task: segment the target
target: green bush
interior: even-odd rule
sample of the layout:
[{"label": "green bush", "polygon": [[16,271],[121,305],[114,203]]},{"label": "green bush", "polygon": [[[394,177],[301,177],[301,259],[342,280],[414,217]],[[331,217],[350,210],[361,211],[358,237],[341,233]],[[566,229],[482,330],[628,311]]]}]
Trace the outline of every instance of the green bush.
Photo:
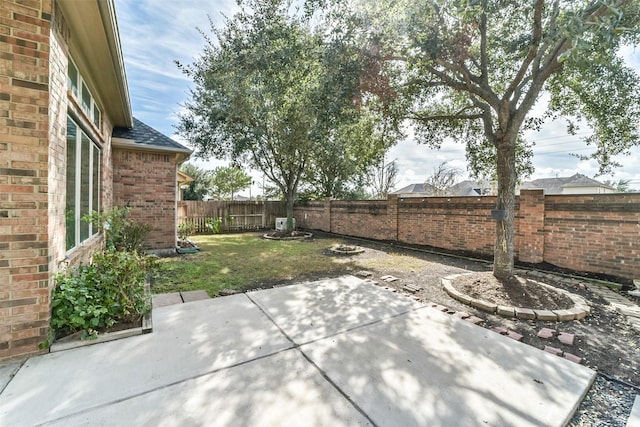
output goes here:
[{"label": "green bush", "polygon": [[214,218],[207,220],[206,225],[206,226],[210,233],[215,234],[216,234],[220,233],[223,221],[222,218]]},{"label": "green bush", "polygon": [[95,211],[90,214],[83,216],[83,221],[90,222],[100,230],[105,232],[105,236],[107,249],[115,249],[141,253],[144,240],[153,227],[148,224],[144,224],[128,218],[130,208],[126,207],[113,207],[108,211],[101,214]]},{"label": "green bush", "polygon": [[181,223],[183,224],[179,224],[177,231],[179,239],[184,241],[185,239],[186,241],[189,236],[194,235],[197,230],[197,225],[192,223]]},{"label": "green bush", "polygon": [[83,338],[96,338],[98,330],[112,326],[119,322],[137,321],[151,309],[150,299],[145,293],[144,286],[146,274],[154,267],[155,260],[151,257],[146,257],[134,252],[108,250],[94,255],[92,264],[79,267],[70,272],[59,274],[56,278],[56,286],[53,292],[51,328],[54,336],[59,336],[83,330]]}]

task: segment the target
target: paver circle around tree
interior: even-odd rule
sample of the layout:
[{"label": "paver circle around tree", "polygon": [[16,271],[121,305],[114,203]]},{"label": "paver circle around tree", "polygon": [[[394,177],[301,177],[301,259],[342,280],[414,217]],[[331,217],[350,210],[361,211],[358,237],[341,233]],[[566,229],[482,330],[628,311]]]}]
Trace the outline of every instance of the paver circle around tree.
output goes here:
[{"label": "paver circle around tree", "polygon": [[314,235],[310,232],[301,232],[295,231],[291,233],[285,233],[278,231],[271,231],[273,232],[266,233],[261,236],[265,239],[272,240],[283,240],[287,241],[294,240],[302,240],[310,238]]},{"label": "paver circle around tree", "polygon": [[508,305],[503,305],[466,294],[454,286],[455,280],[464,276],[477,275],[477,273],[461,274],[451,275],[442,279],[442,284],[445,291],[449,296],[462,303],[476,308],[482,311],[498,315],[509,318],[516,318],[525,320],[557,321],[561,322],[575,320],[580,320],[590,314],[590,308],[587,302],[583,297],[538,281],[527,279],[526,280],[536,285],[545,287],[549,290],[564,296],[570,300],[572,306],[565,309],[549,309],[541,308],[519,307]]},{"label": "paver circle around tree", "polygon": [[342,255],[354,255],[359,254],[365,252],[365,249],[362,247],[354,245],[339,244],[337,245],[333,245],[330,249],[331,252]]}]

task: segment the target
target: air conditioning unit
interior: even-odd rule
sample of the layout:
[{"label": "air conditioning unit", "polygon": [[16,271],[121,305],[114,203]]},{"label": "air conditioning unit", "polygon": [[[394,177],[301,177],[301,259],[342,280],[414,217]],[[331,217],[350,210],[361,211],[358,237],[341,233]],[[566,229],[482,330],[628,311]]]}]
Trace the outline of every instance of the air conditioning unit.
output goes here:
[{"label": "air conditioning unit", "polygon": [[[283,218],[276,218],[275,223],[275,229],[278,231],[286,231],[287,229],[287,218],[285,217]],[[295,218],[293,218],[293,229],[295,229]]]}]

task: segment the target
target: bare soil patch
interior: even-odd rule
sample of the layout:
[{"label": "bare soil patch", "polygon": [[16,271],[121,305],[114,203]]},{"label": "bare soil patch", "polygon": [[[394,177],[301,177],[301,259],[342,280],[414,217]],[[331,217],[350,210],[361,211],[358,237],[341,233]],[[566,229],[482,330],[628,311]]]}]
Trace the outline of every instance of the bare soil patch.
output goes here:
[{"label": "bare soil patch", "polygon": [[453,287],[471,297],[504,306],[552,310],[572,308],[573,304],[572,300],[565,295],[555,291],[551,288],[525,277],[516,276],[507,281],[500,280],[490,272],[482,272],[473,274],[460,276],[451,282]]}]

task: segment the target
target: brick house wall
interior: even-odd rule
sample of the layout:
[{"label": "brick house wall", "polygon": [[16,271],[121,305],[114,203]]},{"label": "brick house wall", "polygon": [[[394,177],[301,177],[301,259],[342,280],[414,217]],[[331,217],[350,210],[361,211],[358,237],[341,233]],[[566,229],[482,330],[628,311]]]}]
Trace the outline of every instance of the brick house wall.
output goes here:
[{"label": "brick house wall", "polygon": [[[545,196],[542,190],[523,190],[517,199],[514,225],[515,231],[515,256],[521,261],[531,263],[547,262],[570,270],[605,274],[627,279],[640,278],[640,265],[637,261],[640,255],[640,194],[555,195]],[[496,223],[491,219],[490,211],[495,205],[495,197],[484,197],[418,198],[391,198],[386,201],[361,201],[355,202],[333,201],[313,202],[308,205],[296,206],[294,212],[298,227],[332,232],[339,234],[427,246],[488,256],[493,256]]]},{"label": "brick house wall", "polygon": [[10,0],[0,0],[0,284],[0,358],[34,352],[48,332],[51,281],[49,256],[50,238],[48,210],[49,122],[49,53],[51,41],[50,27],[53,10],[51,0],[25,2]]},{"label": "brick house wall", "polygon": [[130,217],[140,222],[153,225],[153,229],[145,239],[145,249],[158,250],[176,248],[176,217],[177,183],[176,178],[177,168],[176,155],[143,151],[129,150],[114,146],[113,155],[113,167],[117,172],[113,177],[114,206],[131,206]]},{"label": "brick house wall", "polygon": [[[55,275],[63,268],[89,262],[93,254],[104,245],[101,235],[93,236],[70,251],[66,252],[66,153],[67,115],[73,115],[76,121],[85,125],[83,129],[101,149],[101,208],[109,208],[112,202],[111,131],[114,125],[107,114],[102,114],[100,126],[93,125],[67,89],[67,72],[72,34],[55,0],[0,0],[0,359],[40,352],[38,345],[47,339],[51,312],[50,304]],[[96,102],[104,113],[99,86],[89,73],[84,73]]]}]

